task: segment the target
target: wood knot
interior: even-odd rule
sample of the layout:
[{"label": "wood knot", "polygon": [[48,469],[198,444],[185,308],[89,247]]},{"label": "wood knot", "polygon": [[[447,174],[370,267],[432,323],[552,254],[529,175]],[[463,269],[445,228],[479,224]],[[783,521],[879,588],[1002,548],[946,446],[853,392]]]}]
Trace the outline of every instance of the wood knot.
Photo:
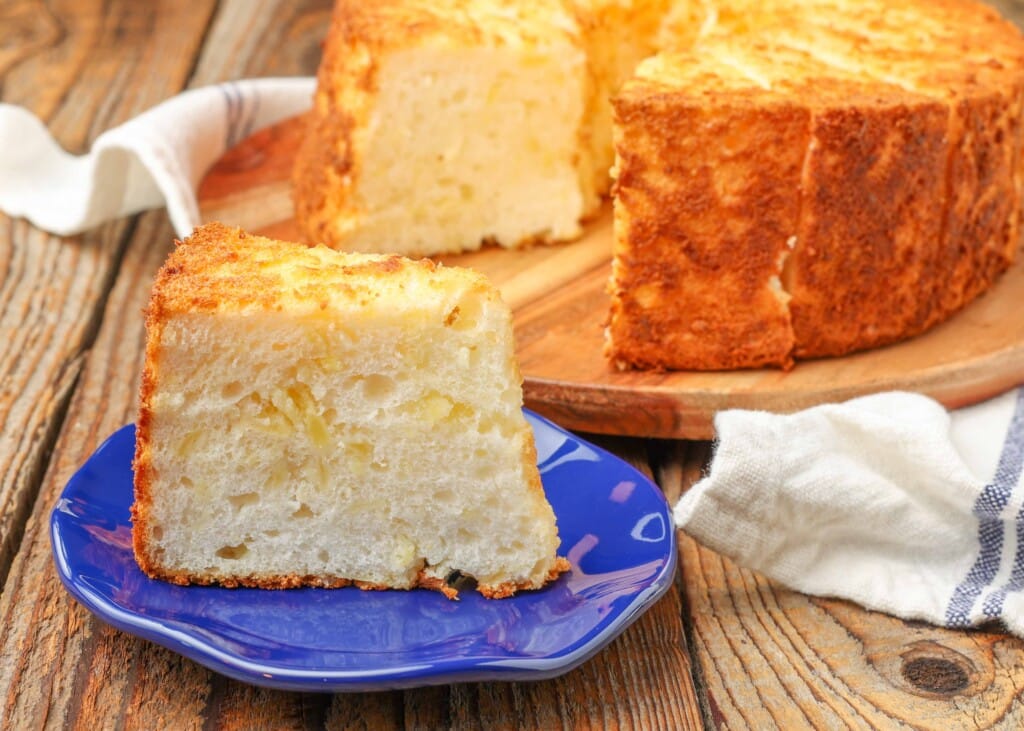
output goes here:
[{"label": "wood knot", "polygon": [[969,674],[961,665],[951,660],[937,657],[915,657],[911,659],[905,659],[902,668],[902,675],[911,685],[925,692],[943,695],[952,695],[963,691],[969,683]]},{"label": "wood knot", "polygon": [[919,641],[904,647],[898,658],[898,670],[904,689],[916,695],[932,698],[947,698],[957,695],[970,695],[978,690],[978,684],[981,680],[972,661],[967,657],[956,650],[933,641]]}]

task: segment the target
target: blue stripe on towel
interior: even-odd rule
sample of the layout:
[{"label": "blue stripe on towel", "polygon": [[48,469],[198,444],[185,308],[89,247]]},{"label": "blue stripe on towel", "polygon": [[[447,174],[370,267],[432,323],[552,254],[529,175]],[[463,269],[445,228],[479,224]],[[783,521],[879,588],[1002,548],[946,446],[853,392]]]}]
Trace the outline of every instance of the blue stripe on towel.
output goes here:
[{"label": "blue stripe on towel", "polygon": [[241,93],[236,84],[232,82],[226,82],[218,85],[225,102],[227,119],[226,124],[226,132],[227,138],[225,142],[226,150],[233,147],[241,140],[239,120],[241,115]]},{"label": "blue stripe on towel", "polygon": [[[1019,389],[1016,408],[1004,445],[995,479],[1009,485],[1011,491],[1019,483],[1024,465],[1024,389]],[[1002,615],[1004,600],[1009,592],[1024,589],[1024,503],[1016,514],[1015,527],[1017,542],[1014,559],[1010,576],[1006,583],[988,597],[983,605],[983,613],[990,618],[996,618]]]},{"label": "blue stripe on towel", "polygon": [[240,130],[239,139],[242,140],[252,135],[254,122],[259,112],[261,104],[262,95],[258,90],[254,90],[249,97],[242,96],[244,120]]},{"label": "blue stripe on towel", "polygon": [[[986,485],[974,506],[973,512],[979,519],[979,554],[964,580],[955,588],[946,612],[946,623],[950,626],[969,626],[972,607],[986,587],[990,585],[999,570],[1005,530],[1000,515],[1020,477],[1024,456],[1024,389],[1018,389],[1013,417],[1004,440],[999,461],[993,481]],[[1013,585],[1015,577],[1020,585],[1015,588],[1024,588],[1024,565],[1022,519],[1019,514],[1017,524],[1018,539],[1016,561],[1009,584]],[[987,616],[998,616],[987,614],[994,597],[990,597],[983,608]],[[999,612],[1006,593],[1005,588],[998,602]]]}]

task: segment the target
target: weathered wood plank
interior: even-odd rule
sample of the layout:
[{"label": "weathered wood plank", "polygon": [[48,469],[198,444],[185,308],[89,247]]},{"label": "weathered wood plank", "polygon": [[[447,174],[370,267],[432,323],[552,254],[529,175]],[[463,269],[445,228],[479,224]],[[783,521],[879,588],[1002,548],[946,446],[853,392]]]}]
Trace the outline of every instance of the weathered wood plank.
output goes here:
[{"label": "weathered wood plank", "polygon": [[58,0],[44,3],[39,0],[6,0],[3,12],[19,22],[0,23],[0,71],[5,71],[2,81],[3,101],[25,106],[45,121],[59,142],[71,152],[82,152],[99,133],[134,116],[182,88],[192,72],[193,63],[209,23],[214,4],[211,0],[192,3],[138,3],[131,0]]},{"label": "weathered wood plank", "polygon": [[[144,291],[153,268],[166,252],[169,231],[164,223],[160,237],[164,243],[148,249],[151,260],[141,260],[134,254],[126,258],[106,313],[106,324],[87,361],[92,364],[76,391],[44,482],[44,487],[26,527],[25,537],[0,599],[0,706],[5,727],[23,728],[28,726],[98,728],[93,713],[116,714],[128,705],[127,678],[137,674],[136,660],[121,634],[97,622],[65,593],[53,569],[47,528],[48,512],[61,486],[81,462],[82,455],[95,448],[115,428],[131,417],[133,384],[138,374],[133,366],[141,346],[138,322],[141,297],[125,301],[125,290]],[[144,216],[135,237],[153,234],[152,220],[166,217],[159,213]],[[181,701],[164,707],[163,713],[181,712]]]},{"label": "weathered wood plank", "polygon": [[276,0],[239,1],[221,3],[190,86],[196,86],[225,80],[258,76],[315,75],[320,59],[321,44],[329,23],[332,0],[298,0],[291,2]]},{"label": "weathered wood plank", "polygon": [[[48,236],[26,224],[0,215],[0,397],[0,578],[6,575],[44,465],[80,365],[80,355],[92,337],[130,224],[124,220],[70,240]],[[185,13],[180,6],[143,9],[137,3],[63,2],[49,4],[22,0],[4,3],[0,20],[0,87],[4,101],[23,104],[47,121],[60,142],[74,151],[84,149],[100,130],[130,117],[180,88],[192,68],[188,56],[198,48],[212,9],[212,0],[195,4]],[[186,53],[169,53],[172,46]]]},{"label": "weathered wood plank", "polygon": [[[141,313],[153,274],[168,252],[173,236],[163,212],[142,215],[132,234],[104,315],[103,325],[92,348],[32,516],[27,525],[24,542],[0,602],[0,615],[6,620],[0,632],[0,692],[3,726],[17,728],[32,726],[85,728],[227,728],[302,727],[323,717],[328,697],[273,693],[230,682],[170,652],[110,629],[90,616],[64,593],[53,568],[46,526],[49,510],[66,479],[89,453],[118,426],[133,419],[143,340]],[[186,47],[170,55],[181,67],[181,74],[168,71],[164,89],[151,104],[183,88],[188,80],[198,85],[220,79],[189,74],[195,64],[197,45],[187,47],[187,30],[161,21],[160,28]],[[106,69],[78,69],[82,83],[101,89],[106,71],[122,73],[117,63]],[[189,11],[198,21],[193,35],[198,41],[206,32],[213,5],[207,5],[205,15],[195,6]],[[236,1],[234,10],[217,16],[230,26],[249,4]],[[249,72],[244,59],[237,56],[233,77]],[[135,4],[143,12],[160,14],[149,4]],[[288,55],[268,53],[269,63]],[[245,24],[233,28],[240,36],[247,33]],[[38,283],[28,283],[28,291],[39,289]],[[103,13],[93,8],[93,22]],[[156,42],[139,36],[137,43]],[[273,6],[262,11],[273,17]],[[265,72],[296,71],[271,68]],[[67,245],[55,240],[55,249]]]},{"label": "weathered wood plank", "polygon": [[[1024,641],[1003,634],[974,631],[952,631],[871,612],[846,601],[813,598],[789,590],[737,565],[680,533],[680,549],[685,589],[685,618],[708,725],[727,728],[898,728],[937,729],[1024,728]],[[694,454],[684,470],[664,475],[667,493],[690,486],[700,475],[701,454]]]}]

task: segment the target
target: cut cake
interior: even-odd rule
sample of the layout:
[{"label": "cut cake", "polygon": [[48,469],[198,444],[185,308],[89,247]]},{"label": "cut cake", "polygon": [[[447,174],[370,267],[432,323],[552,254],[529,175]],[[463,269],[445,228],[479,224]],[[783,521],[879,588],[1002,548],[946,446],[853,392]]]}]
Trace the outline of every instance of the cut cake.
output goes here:
[{"label": "cut cake", "polygon": [[766,0],[531,0],[515,3],[498,0],[387,0],[377,3],[338,0],[325,49],[310,127],[297,159],[294,178],[297,220],[308,238],[334,247],[432,254],[477,248],[485,240],[508,246],[574,237],[612,183],[607,171],[614,158],[614,250],[607,355],[616,367],[710,369],[792,365],[793,359],[842,354],[910,337],[940,322],[989,287],[1015,257],[1019,232],[1024,38],[992,9],[972,0]]},{"label": "cut cake", "polygon": [[545,498],[538,473],[532,433],[522,413],[521,381],[513,352],[510,311],[488,280],[471,271],[391,256],[345,253],[270,240],[209,223],[176,247],[157,277],[147,313],[147,341],[137,433],[133,537],[137,560],[146,574],[174,582],[283,588],[296,586],[427,587],[453,595],[452,576],[472,577],[483,595],[496,598],[543,585],[568,567],[556,554],[559,543],[553,512]]}]

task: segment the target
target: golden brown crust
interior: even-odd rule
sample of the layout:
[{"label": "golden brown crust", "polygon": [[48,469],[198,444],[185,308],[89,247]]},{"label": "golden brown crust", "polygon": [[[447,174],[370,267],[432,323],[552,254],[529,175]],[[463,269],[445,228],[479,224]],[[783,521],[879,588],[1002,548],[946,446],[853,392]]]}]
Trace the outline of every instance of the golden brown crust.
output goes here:
[{"label": "golden brown crust", "polygon": [[[510,597],[520,590],[530,590],[540,588],[531,582],[508,582],[496,585],[478,587],[478,591],[488,599],[498,599]],[[558,557],[542,583],[544,585],[556,580],[561,574],[570,570],[571,566],[566,558]]]},{"label": "golden brown crust", "polygon": [[335,210],[348,210],[353,217],[358,213],[350,192],[352,183],[359,175],[359,153],[354,135],[360,122],[368,117],[370,97],[376,84],[377,63],[371,46],[379,41],[368,18],[361,11],[363,3],[340,0],[335,7],[331,26],[318,73],[318,82],[313,108],[306,118],[307,129],[296,155],[292,190],[296,222],[308,242],[331,242],[333,238],[330,216]]},{"label": "golden brown crust", "polygon": [[1012,263],[1019,240],[1021,160],[1021,106],[1023,81],[1004,91],[969,100],[959,100],[952,110],[949,136],[952,142],[948,175],[950,182],[941,253],[945,257],[943,269],[948,272],[948,284],[939,292],[941,312],[953,312],[981,293]]},{"label": "golden brown crust", "polygon": [[[693,70],[714,65],[690,55],[690,67],[662,70],[679,109],[704,106],[705,118],[678,114],[679,125],[665,124],[656,114],[636,125],[620,114],[619,177],[608,353],[618,367],[716,369],[790,364],[792,359],[843,354],[905,339],[941,322],[989,287],[1014,259],[1020,230],[1022,86],[1024,82],[1024,43],[1019,32],[990,9],[972,2],[949,0],[938,3],[906,3],[896,7],[870,7],[814,25],[805,6],[796,14],[792,3],[758,3],[718,19],[725,31],[695,49],[735,64],[703,75]],[[734,232],[766,220],[762,209],[748,200],[729,212],[722,205],[721,186],[701,170],[728,170],[735,155],[736,109],[742,96],[767,110],[789,103],[808,120],[804,143],[779,121],[754,134],[765,147],[747,168],[748,186],[779,184],[796,193],[797,215],[778,216],[774,226],[738,242]],[[781,306],[764,296],[768,255],[779,253],[779,235],[795,245],[784,258],[779,284],[790,299]],[[736,286],[735,273],[749,271],[752,251],[762,264],[759,299]],[[665,96],[651,79],[622,93],[616,108],[641,105],[631,95]],[[680,169],[682,174],[636,178],[637,154],[645,161],[664,159],[663,170]],[[793,146],[786,167],[770,159],[773,144]],[[772,65],[732,44],[744,36]],[[687,333],[697,318],[710,325],[703,340]],[[688,165],[674,134],[688,141],[695,164]],[[651,246],[649,229],[667,231],[660,246]],[[929,42],[918,45],[905,29],[917,27]],[[792,162],[798,153],[804,159],[794,179]],[[703,256],[711,263],[704,271],[692,264]],[[702,316],[728,309],[727,319]],[[692,232],[703,227],[710,233],[703,239]],[[715,286],[714,267],[724,272]]]},{"label": "golden brown crust", "polygon": [[150,553],[146,537],[150,532],[148,527],[150,506],[152,501],[151,492],[154,477],[150,449],[153,413],[152,402],[160,361],[160,344],[164,321],[153,304],[155,289],[145,315],[145,325],[146,337],[145,356],[140,385],[139,406],[135,436],[135,450],[133,461],[134,498],[131,510],[133,548],[137,562],[142,570],[151,577],[155,577],[158,568]]},{"label": "golden brown crust", "polygon": [[[376,583],[331,576],[309,575],[271,575],[263,576],[256,574],[229,576],[207,576],[190,572],[172,570],[161,567],[150,559],[144,538],[139,530],[134,530],[133,535],[136,558],[143,572],[149,577],[182,586],[197,585],[218,585],[227,588],[245,587],[278,590],[306,587],[335,588],[355,586],[364,591],[409,590],[418,588],[440,592],[451,601],[457,599],[459,591],[441,578],[427,574],[426,570],[421,570],[409,587],[394,587]],[[507,598],[519,591],[540,589],[571,569],[571,564],[563,557],[556,557],[554,564],[540,585],[530,581],[507,582],[496,585],[483,585],[476,587],[480,594],[491,599]],[[136,514],[133,506],[133,522],[137,527]]]},{"label": "golden brown crust", "polygon": [[863,88],[845,95],[846,103],[815,110],[812,119],[813,144],[804,169],[802,213],[786,286],[792,297],[790,307],[798,357],[834,355],[888,343],[918,333],[931,323],[938,306],[937,296],[948,274],[937,258],[942,219],[936,212],[942,210],[945,183],[947,110],[944,104],[903,91],[897,98],[870,98]]},{"label": "golden brown crust", "polygon": [[[164,569],[148,563],[142,569],[150,578],[162,580],[181,586],[197,585],[217,585],[227,588],[244,587],[277,590],[305,587],[338,588],[353,586],[365,591],[408,590],[420,588],[439,592],[452,601],[458,598],[458,590],[440,578],[428,574],[422,569],[409,587],[392,587],[376,583],[331,576],[305,575],[279,575],[261,576],[257,574],[214,577]],[[540,589],[571,569],[568,559],[557,557],[553,566],[541,584],[537,585],[529,581],[503,583],[498,585],[477,587],[480,593],[488,599],[508,598],[519,591]]]},{"label": "golden brown crust", "polygon": [[[615,263],[613,268],[609,355],[616,364],[645,368],[731,368],[749,365],[789,365],[793,344],[788,311],[769,283],[778,276],[799,211],[799,179],[808,130],[808,112],[793,103],[759,104],[740,96],[721,95],[713,105],[679,96],[650,84],[633,83],[615,101],[615,120],[619,130],[615,217]],[[707,144],[709,138],[728,138],[728,152]]]},{"label": "golden brown crust", "polygon": [[453,587],[440,578],[435,576],[427,576],[424,571],[420,571],[415,582],[415,586],[421,588],[440,592],[447,598],[451,600],[457,599],[458,594],[458,590]]},{"label": "golden brown crust", "polygon": [[[360,302],[374,298],[374,283],[384,282],[400,270],[407,270],[411,276],[429,276],[441,266],[430,260],[412,260],[395,255],[342,254],[342,264],[337,263],[338,253],[260,237],[217,222],[211,222],[200,227],[176,247],[157,275],[147,313],[147,324],[159,329],[170,314],[192,312],[270,311],[287,306],[300,309],[321,308],[323,303],[341,299]],[[447,273],[457,272],[472,287],[484,281],[473,271],[453,268]],[[296,255],[296,249],[302,249],[306,262]],[[352,282],[363,282],[368,285],[359,289]],[[324,258],[329,256],[335,258],[326,266]]]},{"label": "golden brown crust", "polygon": [[[340,588],[360,583],[352,580],[338,577],[310,575],[281,575],[261,576],[256,574],[233,576],[207,576],[190,572],[176,571],[148,564],[143,567],[140,561],[140,566],[149,577],[182,586],[210,586],[214,585],[229,588],[245,587],[278,590],[305,587]],[[378,587],[363,586],[359,588],[384,588]]]}]

